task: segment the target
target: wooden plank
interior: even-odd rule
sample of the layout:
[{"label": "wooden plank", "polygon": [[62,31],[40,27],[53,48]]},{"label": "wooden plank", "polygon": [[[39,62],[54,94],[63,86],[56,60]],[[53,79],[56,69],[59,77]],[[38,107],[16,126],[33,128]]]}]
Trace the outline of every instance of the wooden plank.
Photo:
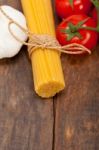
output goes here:
[{"label": "wooden plank", "polygon": [[55,120],[54,149],[57,150],[99,150],[99,47],[98,45],[95,52],[90,56],[84,58],[84,57],[77,58],[68,56],[63,56],[62,58],[64,73],[65,74],[66,86],[65,90],[55,98]]},{"label": "wooden plank", "polygon": [[[54,107],[53,106],[53,101],[42,101],[33,91],[31,64],[27,56],[26,47],[23,47],[19,55],[11,59],[7,60],[1,60],[0,63],[0,148],[3,150],[53,150],[51,149],[60,150],[98,150],[99,148],[99,108],[99,102],[98,104],[99,96],[99,53],[98,51],[99,47],[97,47],[97,51],[92,55],[88,57],[84,58],[76,58],[68,56],[62,56],[62,62],[65,76],[66,84],[66,89],[54,98]],[[21,10],[20,0],[0,0],[0,4],[8,4],[12,6]],[[54,129],[52,128],[54,123]],[[53,135],[53,130],[54,132],[54,138]],[[55,109],[53,113],[53,108]]]},{"label": "wooden plank", "polygon": [[[50,150],[52,149],[53,133],[53,100],[45,101],[38,97],[33,90],[33,84],[32,75],[31,64],[26,51],[26,47],[23,47],[21,52],[15,57],[11,59],[7,59],[3,60],[0,61],[0,149],[3,150]],[[21,10],[20,0],[0,0],[0,4],[7,4]]]}]

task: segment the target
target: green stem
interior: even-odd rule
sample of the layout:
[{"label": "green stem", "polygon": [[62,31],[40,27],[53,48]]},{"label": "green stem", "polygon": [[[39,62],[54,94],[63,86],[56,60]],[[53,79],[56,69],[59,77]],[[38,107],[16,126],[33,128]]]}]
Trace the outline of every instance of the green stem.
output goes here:
[{"label": "green stem", "polygon": [[97,15],[98,19],[97,17],[98,22],[97,23],[97,27],[96,28],[90,27],[81,27],[78,29],[85,29],[94,31],[99,32],[99,0],[91,0],[91,1],[95,7],[97,12]]},{"label": "green stem", "polygon": [[98,28],[88,27],[81,27],[78,29],[83,29],[90,30],[94,31],[99,32],[99,29]]},{"label": "green stem", "polygon": [[81,27],[78,29],[85,29],[94,31],[99,32],[99,0],[91,0],[91,1],[95,7],[97,12],[97,15],[98,19],[97,17],[98,22],[97,23],[97,27],[96,28],[90,27]]},{"label": "green stem", "polygon": [[73,10],[74,7],[73,2],[73,1],[74,0],[69,0],[70,4]]},{"label": "green stem", "polygon": [[91,1],[94,5],[97,11],[97,16],[98,14],[97,18],[98,17],[97,21],[98,19],[97,27],[96,28],[90,27],[88,27],[78,26],[78,29],[83,29],[90,30],[94,31],[99,32],[99,0],[91,0]]},{"label": "green stem", "polygon": [[85,18],[87,19],[81,21],[76,25],[71,24],[73,23],[69,23],[69,27],[72,33],[78,32],[79,29],[91,30],[94,31],[99,32],[99,26],[95,27],[97,28],[86,26],[88,27],[83,27],[82,25],[90,18]]}]

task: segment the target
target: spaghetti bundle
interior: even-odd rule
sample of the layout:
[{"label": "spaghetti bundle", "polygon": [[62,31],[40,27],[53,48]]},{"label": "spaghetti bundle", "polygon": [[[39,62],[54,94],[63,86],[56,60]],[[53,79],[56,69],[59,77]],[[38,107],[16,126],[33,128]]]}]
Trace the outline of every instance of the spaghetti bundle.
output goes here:
[{"label": "spaghetti bundle", "polygon": [[[51,97],[53,96],[60,91],[63,90],[65,86],[63,74],[61,64],[60,56],[59,52],[55,51],[56,50],[38,48],[38,49],[33,52],[31,56],[32,67],[33,73],[35,90],[38,95],[45,98]],[[22,5],[24,13],[26,17],[29,30],[35,34],[40,35],[44,34],[45,35],[51,35],[49,36],[55,37],[55,33],[53,17],[51,4],[51,0],[21,0]]]}]

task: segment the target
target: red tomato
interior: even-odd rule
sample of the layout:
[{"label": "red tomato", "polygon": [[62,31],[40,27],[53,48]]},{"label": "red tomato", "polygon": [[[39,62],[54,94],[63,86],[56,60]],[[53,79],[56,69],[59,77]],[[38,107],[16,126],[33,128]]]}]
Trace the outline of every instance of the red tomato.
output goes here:
[{"label": "red tomato", "polygon": [[98,18],[96,9],[94,8],[92,12],[92,16],[95,20],[96,22]]},{"label": "red tomato", "polygon": [[90,12],[91,4],[91,0],[73,0],[73,6],[72,8],[70,1],[72,0],[55,0],[56,9],[57,13],[61,18],[65,18],[71,15],[76,14],[83,14],[81,13],[86,14],[88,14],[89,10]]},{"label": "red tomato", "polygon": [[[61,22],[63,23],[60,23],[56,30],[56,36],[60,44],[63,45],[74,43],[78,43],[81,44],[90,49],[94,48],[96,46],[98,38],[98,33],[95,31],[90,30],[86,29],[78,29],[78,31],[72,31],[69,25],[69,23],[73,23],[71,24],[76,25],[83,20],[85,20],[87,17],[87,21],[81,26],[84,27],[94,27],[95,29],[96,25],[96,22],[92,18],[85,15],[73,15],[71,16],[66,19]],[[69,41],[68,38],[68,37],[71,35],[73,35]],[[80,37],[79,35],[80,33]]]}]

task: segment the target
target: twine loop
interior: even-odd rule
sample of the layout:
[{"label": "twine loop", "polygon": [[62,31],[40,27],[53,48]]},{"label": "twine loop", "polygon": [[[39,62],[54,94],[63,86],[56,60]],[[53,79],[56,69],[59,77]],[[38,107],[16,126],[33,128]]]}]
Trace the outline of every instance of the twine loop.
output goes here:
[{"label": "twine loop", "polygon": [[[84,46],[80,44],[75,43],[69,44],[63,46],[62,47],[59,43],[56,38],[50,35],[44,34],[40,35],[38,34],[34,34],[28,30],[24,28],[18,23],[14,20],[8,15],[7,14],[1,7],[0,5],[0,10],[5,17],[9,20],[8,29],[10,33],[13,37],[16,40],[24,45],[28,46],[29,57],[30,56],[31,58],[32,53],[39,48],[43,49],[44,50],[50,49],[51,50],[55,50],[62,53],[69,54],[81,54],[85,52],[88,52],[86,53],[91,54],[91,50],[90,50]],[[16,25],[18,28],[26,34],[28,35],[29,41],[27,42],[22,41],[22,40],[15,35],[12,30],[11,27],[12,24]]]}]

